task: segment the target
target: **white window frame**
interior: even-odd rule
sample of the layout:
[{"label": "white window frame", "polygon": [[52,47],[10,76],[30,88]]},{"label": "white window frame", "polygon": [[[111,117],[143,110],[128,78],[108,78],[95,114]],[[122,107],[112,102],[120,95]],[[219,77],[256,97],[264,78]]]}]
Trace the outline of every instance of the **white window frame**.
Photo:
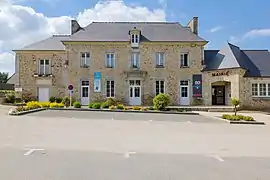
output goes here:
[{"label": "white window frame", "polygon": [[[89,67],[90,66],[90,62],[91,56],[90,52],[81,52],[80,55],[80,67]],[[88,56],[90,57],[87,57]]]},{"label": "white window frame", "polygon": [[160,67],[164,67],[165,65],[165,53],[163,52],[157,52],[156,55],[156,66]]},{"label": "white window frame", "polygon": [[[189,53],[181,53],[180,56],[180,67],[189,67],[190,66],[189,57]],[[186,64],[185,63],[185,55],[187,55]]]},{"label": "white window frame", "polygon": [[[251,87],[252,97],[269,97],[270,99],[270,83],[264,82],[262,83],[252,83]],[[261,88],[261,86],[262,86],[265,85],[265,90],[265,95],[263,95],[263,93],[264,91],[262,91],[260,90],[264,87]],[[256,96],[255,91],[257,91],[257,95]]]},{"label": "white window frame", "polygon": [[131,34],[131,43],[134,44],[138,44],[139,42],[139,34]]},{"label": "white window frame", "polygon": [[[51,64],[50,60],[46,59],[40,59],[39,62],[38,66],[39,68],[39,74],[42,75],[47,75],[51,74]],[[43,63],[43,67],[42,68],[41,64],[42,60],[44,64]],[[48,72],[46,72],[46,68],[48,65]],[[50,62],[48,63],[50,64],[46,65],[46,61]],[[40,70],[43,69],[43,72]]]},{"label": "white window frame", "polygon": [[[155,95],[159,95],[157,94],[162,93],[161,91],[161,82],[163,82],[163,90],[164,92],[163,93],[165,93],[165,80],[156,80],[155,83]],[[158,86],[159,92],[157,92],[157,83],[158,81]]]},{"label": "white window frame", "polygon": [[[115,81],[113,80],[106,80],[105,91],[106,91],[105,94],[106,92],[106,97],[109,98],[114,98],[115,96]],[[112,89],[114,93],[113,92],[113,97],[112,94]],[[112,81],[113,83],[113,89],[112,86]],[[108,87],[108,83],[109,81],[109,85]],[[108,96],[108,92],[109,90],[109,94]]]},{"label": "white window frame", "polygon": [[115,66],[116,57],[115,53],[106,53],[105,59],[105,63],[107,68],[114,68]]},{"label": "white window frame", "polygon": [[140,68],[140,53],[138,52],[132,52],[131,55],[131,68]]}]

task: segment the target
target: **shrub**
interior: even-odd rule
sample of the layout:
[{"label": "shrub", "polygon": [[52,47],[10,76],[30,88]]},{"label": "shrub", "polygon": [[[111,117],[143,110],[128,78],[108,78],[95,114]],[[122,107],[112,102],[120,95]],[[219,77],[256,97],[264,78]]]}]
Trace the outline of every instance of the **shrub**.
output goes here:
[{"label": "shrub", "polygon": [[58,97],[59,98],[55,98],[55,102],[60,103],[62,102],[62,98]]},{"label": "shrub", "polygon": [[6,95],[6,103],[15,103],[15,98],[16,100],[15,95],[14,93],[9,93],[7,94]]},{"label": "shrub", "polygon": [[236,117],[237,113],[237,107],[240,103],[240,100],[236,98],[232,98],[231,101],[231,103],[234,107],[234,112],[235,112],[234,114]]},{"label": "shrub", "polygon": [[106,101],[101,104],[101,108],[109,108],[109,104],[108,101]]},{"label": "shrub", "polygon": [[56,97],[53,97],[53,96],[49,98],[49,102],[54,103],[52,102],[56,102]]},{"label": "shrub", "polygon": [[137,106],[133,106],[132,109],[135,110],[141,110],[141,107]]},{"label": "shrub", "polygon": [[50,106],[50,102],[43,102],[39,103],[42,108],[49,108]]},{"label": "shrub", "polygon": [[243,120],[248,121],[254,121],[254,118],[250,116],[245,116],[244,115]]},{"label": "shrub", "polygon": [[140,109],[143,111],[147,111],[149,109],[145,107],[144,107]]},{"label": "shrub", "polygon": [[22,95],[22,100],[26,103],[32,101],[37,101],[37,97],[34,96],[30,93],[25,93],[23,94]]},{"label": "shrub", "polygon": [[108,108],[111,110],[115,109],[117,108],[113,105]]},{"label": "shrub", "polygon": [[62,104],[63,102],[64,106],[69,107],[70,105],[70,97],[66,96],[62,99]]},{"label": "shrub", "polygon": [[126,109],[125,108],[123,104],[118,104],[116,108],[122,110]]},{"label": "shrub", "polygon": [[108,105],[109,107],[115,105],[115,99],[113,98],[107,98]]},{"label": "shrub", "polygon": [[149,110],[155,110],[154,107],[153,108],[152,106],[147,109]]},{"label": "shrub", "polygon": [[74,102],[73,105],[74,108],[81,108],[81,103],[79,102]]},{"label": "shrub", "polygon": [[95,103],[89,103],[88,106],[88,108],[93,108],[93,104]]},{"label": "shrub", "polygon": [[169,105],[170,101],[170,99],[168,95],[166,94],[161,93],[157,95],[153,100],[154,108],[160,110],[165,110],[165,108]]},{"label": "shrub", "polygon": [[22,98],[15,98],[15,103],[22,103]]},{"label": "shrub", "polygon": [[243,120],[246,121],[254,121],[254,118],[250,116],[238,115],[234,116],[236,115],[223,114],[222,117],[224,119],[235,121]]},{"label": "shrub", "polygon": [[96,109],[100,109],[101,105],[101,103],[97,102],[93,104],[92,108]]},{"label": "shrub", "polygon": [[59,103],[53,102],[54,103],[50,103],[50,108],[63,108],[64,106],[64,104],[63,103]]},{"label": "shrub", "polygon": [[41,106],[39,102],[35,101],[31,101],[27,103],[26,106],[30,109],[36,109],[41,108]]}]

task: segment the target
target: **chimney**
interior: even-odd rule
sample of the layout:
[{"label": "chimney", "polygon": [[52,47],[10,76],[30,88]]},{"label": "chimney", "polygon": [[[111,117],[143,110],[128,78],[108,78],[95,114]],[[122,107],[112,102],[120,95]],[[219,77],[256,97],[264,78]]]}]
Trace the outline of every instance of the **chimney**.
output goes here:
[{"label": "chimney", "polygon": [[77,32],[82,29],[82,28],[76,20],[71,20],[71,35]]},{"label": "chimney", "polygon": [[187,27],[189,27],[194,34],[198,35],[198,17],[193,17],[192,21],[191,19],[190,21],[187,25]]}]

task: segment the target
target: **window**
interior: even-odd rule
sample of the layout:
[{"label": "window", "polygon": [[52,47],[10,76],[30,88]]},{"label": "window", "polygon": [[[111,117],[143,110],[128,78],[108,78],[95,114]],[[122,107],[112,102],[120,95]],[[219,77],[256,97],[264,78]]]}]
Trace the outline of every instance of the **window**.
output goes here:
[{"label": "window", "polygon": [[88,52],[84,52],[82,53],[81,54],[81,62],[80,63],[81,67],[89,67],[90,63],[90,53]]},{"label": "window", "polygon": [[107,80],[106,83],[106,97],[114,97],[115,95],[115,86],[114,81],[111,80]]},{"label": "window", "polygon": [[164,81],[156,81],[156,95],[158,95],[160,93],[165,93],[165,86]]},{"label": "window", "polygon": [[260,83],[259,86],[259,95],[262,96],[267,96],[267,90],[266,92],[267,87],[266,89],[266,84],[264,84]]},{"label": "window", "polygon": [[132,53],[131,54],[131,68],[139,68],[139,56],[140,56],[139,52],[134,52]]},{"label": "window", "polygon": [[164,53],[163,52],[159,52],[157,53],[156,54],[156,66],[159,67],[164,67]]},{"label": "window", "polygon": [[181,53],[180,56],[180,67],[189,67],[189,64],[188,53]]},{"label": "window", "polygon": [[115,54],[113,53],[107,53],[106,56],[106,67],[109,68],[114,68],[115,66]]},{"label": "window", "polygon": [[39,63],[39,74],[43,75],[47,75],[50,74],[50,61],[48,60],[40,60]]},{"label": "window", "polygon": [[258,96],[258,84],[252,84],[252,96]]},{"label": "window", "polygon": [[132,34],[131,37],[131,43],[138,44],[139,42],[139,34]]},{"label": "window", "polygon": [[252,86],[252,96],[255,97],[270,97],[270,83],[253,83]]}]

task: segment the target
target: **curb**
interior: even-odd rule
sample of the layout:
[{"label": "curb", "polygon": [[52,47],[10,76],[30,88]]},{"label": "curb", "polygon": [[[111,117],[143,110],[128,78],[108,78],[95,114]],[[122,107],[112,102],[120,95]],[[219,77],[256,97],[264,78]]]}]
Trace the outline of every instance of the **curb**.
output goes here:
[{"label": "curb", "polygon": [[76,111],[87,111],[104,112],[114,112],[131,113],[145,113],[162,114],[170,114],[187,115],[200,115],[199,113],[191,112],[177,112],[161,111],[151,111],[147,110],[149,111],[133,110],[117,110],[101,109],[96,109],[80,108],[51,108],[48,110],[59,110]]},{"label": "curb", "polygon": [[265,125],[265,123],[264,122],[256,121],[232,121],[226,120],[228,123],[233,124],[245,124],[260,125]]},{"label": "curb", "polygon": [[40,109],[35,109],[27,111],[20,112],[14,113],[9,114],[9,115],[14,116],[18,116],[32,113],[42,111],[47,109],[45,108],[38,108]]}]

